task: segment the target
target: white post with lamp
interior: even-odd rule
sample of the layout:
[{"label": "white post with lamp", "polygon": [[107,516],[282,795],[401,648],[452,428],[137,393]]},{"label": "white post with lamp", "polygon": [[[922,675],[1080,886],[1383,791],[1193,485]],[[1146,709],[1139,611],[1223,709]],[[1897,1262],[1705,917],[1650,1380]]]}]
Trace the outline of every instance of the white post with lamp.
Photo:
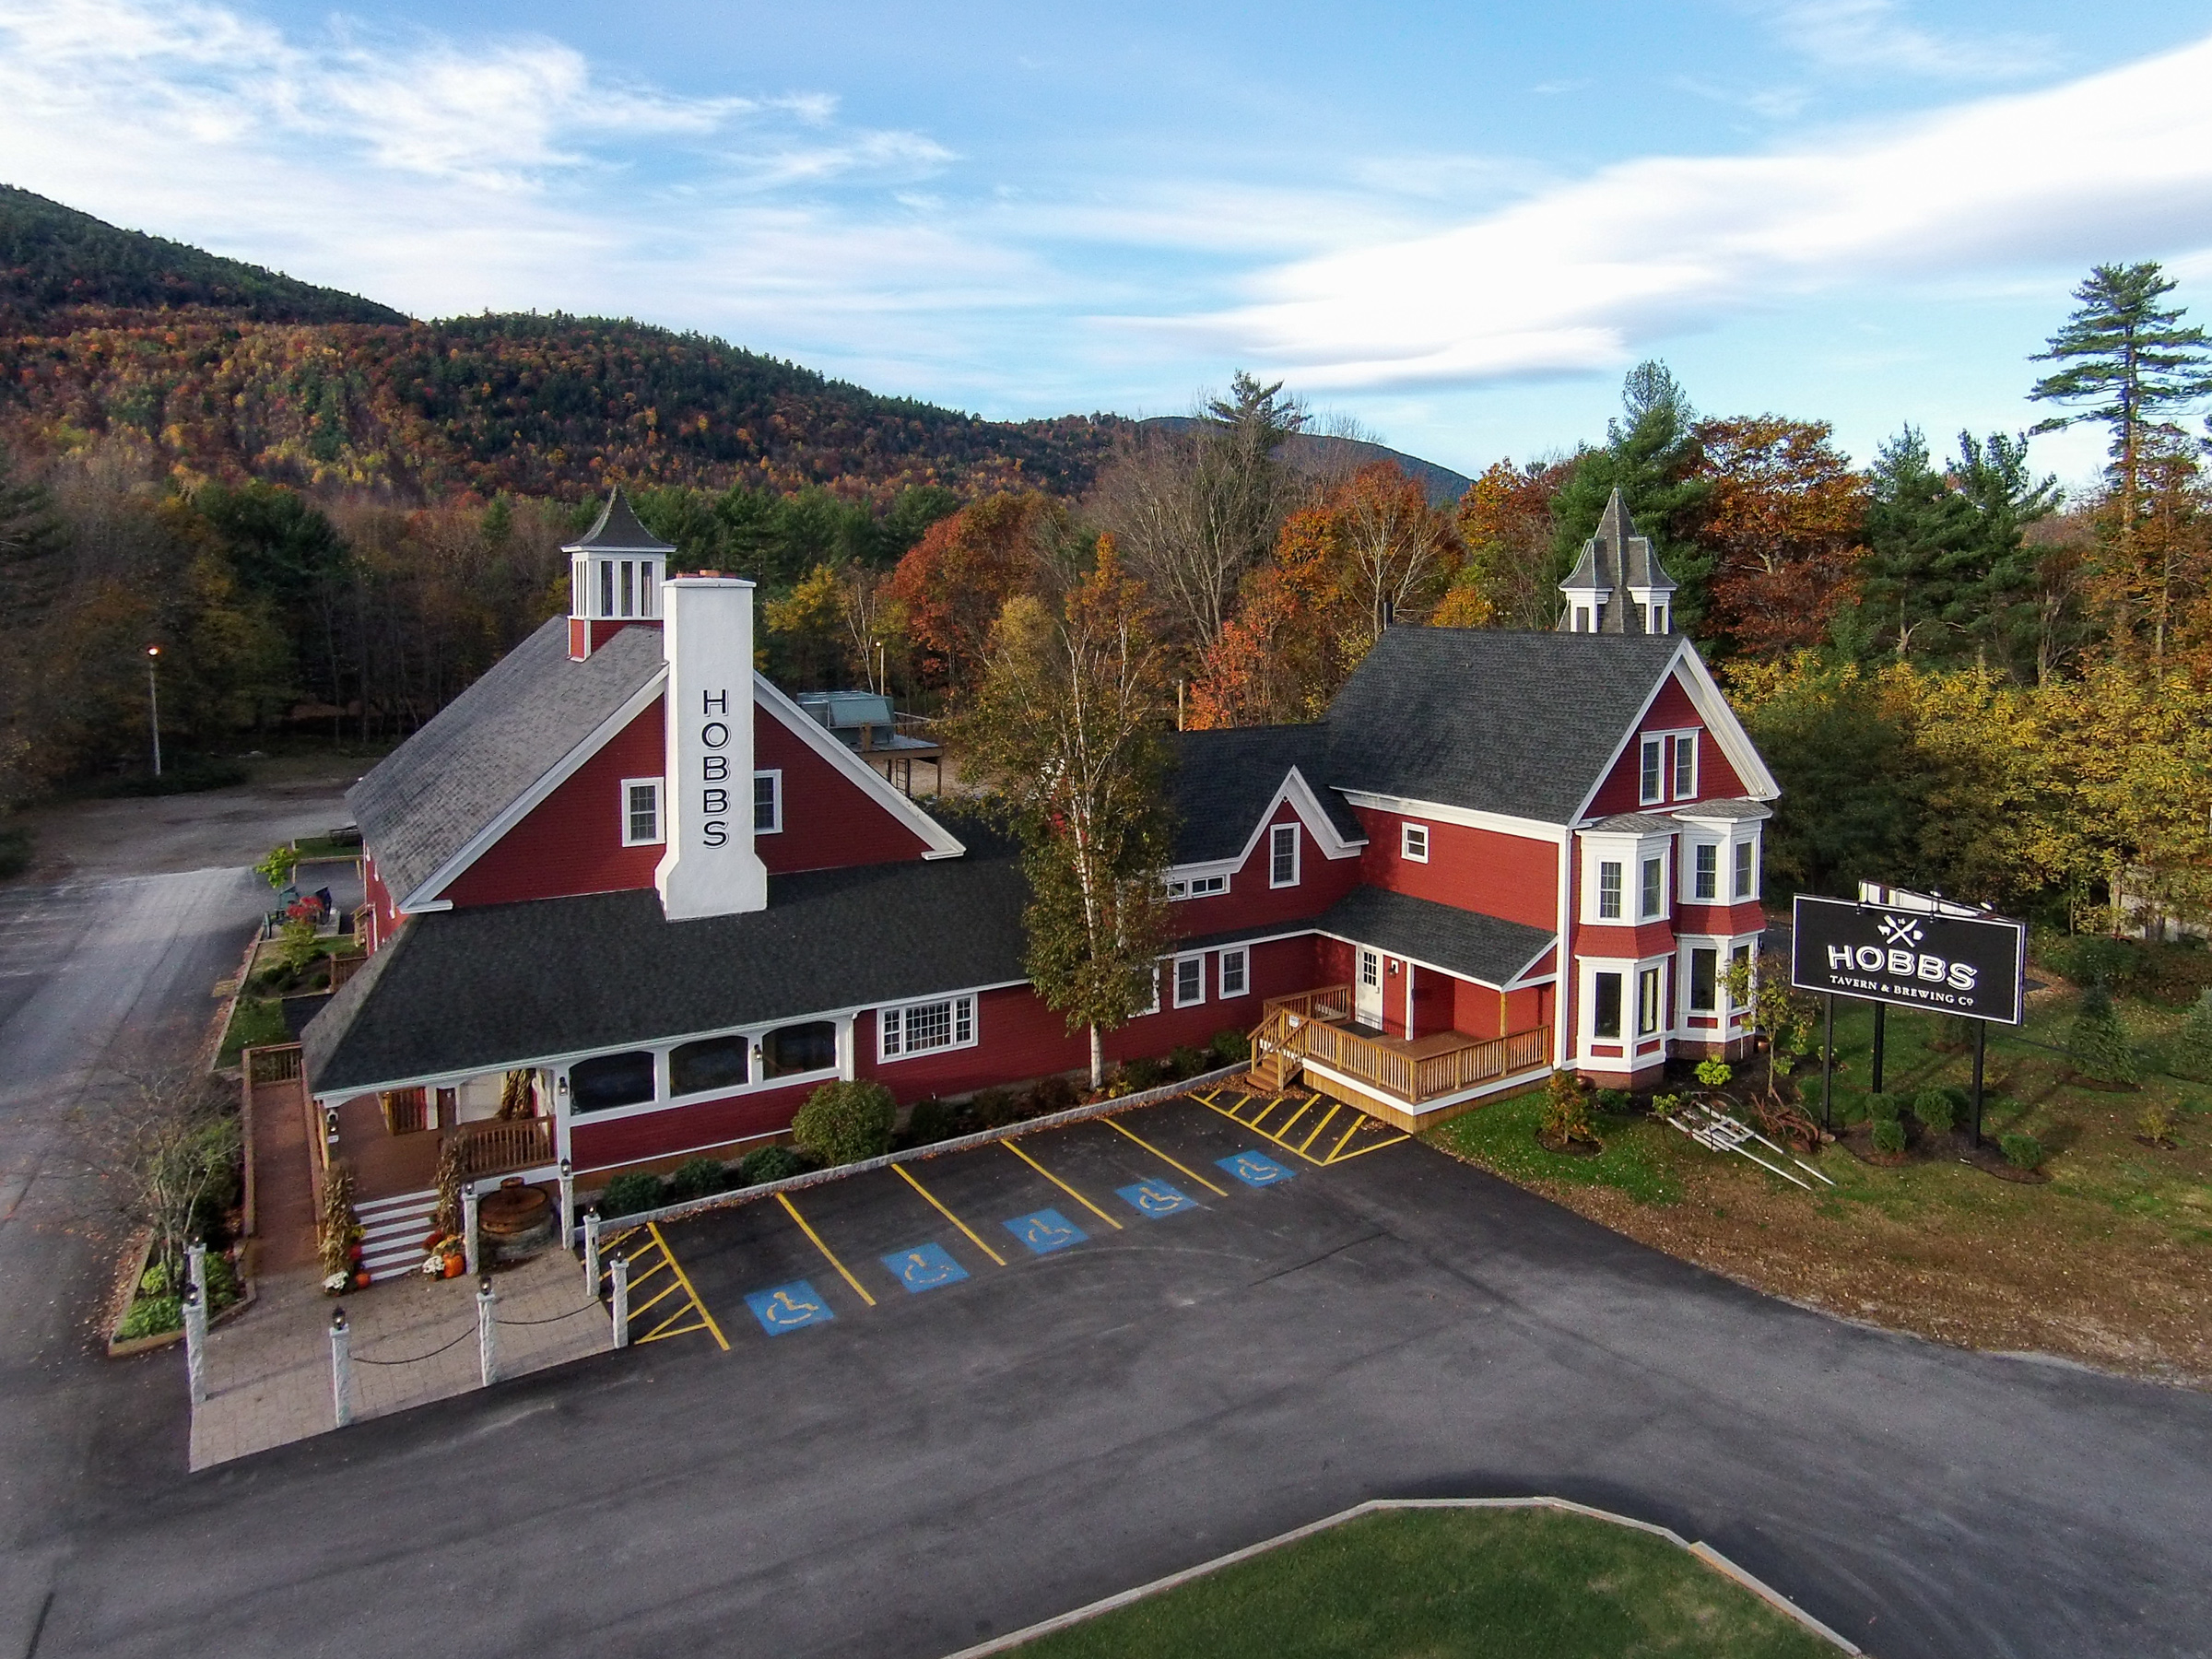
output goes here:
[{"label": "white post with lamp", "polygon": [[149,719],[152,745],[153,773],[157,779],[161,775],[162,766],[159,729],[159,713],[156,669],[161,648],[158,645],[148,645],[146,651],[147,661],[149,702]]}]

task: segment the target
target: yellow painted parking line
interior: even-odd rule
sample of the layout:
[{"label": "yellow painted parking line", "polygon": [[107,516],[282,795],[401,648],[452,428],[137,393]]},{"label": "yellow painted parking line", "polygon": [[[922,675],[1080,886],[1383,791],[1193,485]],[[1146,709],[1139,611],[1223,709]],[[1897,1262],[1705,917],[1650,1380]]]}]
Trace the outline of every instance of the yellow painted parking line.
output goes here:
[{"label": "yellow painted parking line", "polygon": [[1007,1265],[1006,1260],[931,1193],[902,1165],[893,1165],[894,1170],[926,1201],[956,1227],[986,1256],[1002,1267]]},{"label": "yellow painted parking line", "polygon": [[[1319,1120],[1305,1140],[1298,1146],[1297,1150],[1302,1155],[1306,1155],[1309,1149],[1333,1119],[1343,1109],[1342,1102],[1331,1104],[1330,1111]],[[1289,1127],[1286,1125],[1285,1133],[1287,1137]]]},{"label": "yellow painted parking line", "polygon": [[830,1250],[800,1214],[786,1194],[777,1193],[776,1197],[820,1253],[840,1274],[853,1291],[871,1308],[877,1305],[875,1299]]},{"label": "yellow painted parking line", "polygon": [[641,1304],[632,1304],[629,1310],[630,1317],[634,1319],[671,1295],[675,1294],[682,1288],[680,1283],[672,1279],[659,1293]]},{"label": "yellow painted parking line", "polygon": [[[1252,1127],[1258,1128],[1266,1117],[1285,1102],[1288,1097],[1277,1096],[1271,1100],[1250,1119],[1236,1118],[1236,1121],[1248,1124]],[[1236,1117],[1236,1113],[1230,1113],[1231,1117]]]},{"label": "yellow painted parking line", "polygon": [[723,1351],[728,1352],[729,1344],[704,1301],[700,1299],[660,1230],[656,1223],[648,1223],[648,1230],[662,1250],[665,1257],[708,1330]]},{"label": "yellow painted parking line", "polygon": [[1226,1191],[1130,1131],[1116,1120],[1110,1117],[1102,1120],[1108,1127],[1114,1129],[1151,1154],[1217,1195],[1227,1196]]},{"label": "yellow painted parking line", "polygon": [[1309,1112],[1320,1103],[1322,1097],[1316,1095],[1309,1098],[1277,1130],[1269,1132],[1284,1144],[1288,1144],[1288,1137],[1299,1121]]},{"label": "yellow painted parking line", "polygon": [[1405,1142],[1412,1137],[1401,1132],[1386,1138],[1347,1153],[1333,1153],[1325,1162],[1332,1163],[1343,1161]]},{"label": "yellow painted parking line", "polygon": [[1347,1145],[1370,1120],[1360,1113],[1339,1138],[1323,1160],[1324,1164],[1335,1161]]},{"label": "yellow painted parking line", "polygon": [[1122,1224],[1089,1200],[1075,1188],[1045,1169],[1010,1139],[999,1143],[1056,1186],[1081,1204],[1093,1214],[1116,1230],[1122,1230]]}]

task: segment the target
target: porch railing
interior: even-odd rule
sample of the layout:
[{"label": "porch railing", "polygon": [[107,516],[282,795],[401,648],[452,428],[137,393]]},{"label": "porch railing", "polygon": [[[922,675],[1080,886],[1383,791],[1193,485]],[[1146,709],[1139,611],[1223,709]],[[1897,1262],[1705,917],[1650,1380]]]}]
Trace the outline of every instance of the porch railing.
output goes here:
[{"label": "porch railing", "polygon": [[302,1068],[300,1045],[296,1041],[283,1044],[256,1047],[246,1049],[241,1057],[245,1079],[249,1085],[257,1086],[291,1080],[300,1077]]},{"label": "porch railing", "polygon": [[1281,1008],[1299,1019],[1350,1019],[1352,1012],[1352,987],[1347,983],[1318,988],[1268,999],[1263,1005],[1263,1018]]},{"label": "porch railing", "polygon": [[462,1179],[468,1180],[547,1165],[554,1162],[553,1122],[548,1118],[477,1121],[458,1125],[446,1133],[461,1144]]},{"label": "porch railing", "polygon": [[[1272,1002],[1253,1041],[1255,1056],[1276,1053],[1314,1062],[1406,1104],[1417,1104],[1549,1065],[1551,1029],[1544,1027],[1488,1040],[1471,1040],[1465,1046],[1418,1058],[1394,1044],[1372,1040],[1329,1023],[1326,1012],[1301,1013],[1297,996]],[[1349,987],[1333,987],[1302,995],[1315,999],[1307,1006],[1325,1011],[1331,993]]]},{"label": "porch railing", "polygon": [[349,981],[368,962],[368,956],[361,954],[328,957],[328,989],[334,993]]}]

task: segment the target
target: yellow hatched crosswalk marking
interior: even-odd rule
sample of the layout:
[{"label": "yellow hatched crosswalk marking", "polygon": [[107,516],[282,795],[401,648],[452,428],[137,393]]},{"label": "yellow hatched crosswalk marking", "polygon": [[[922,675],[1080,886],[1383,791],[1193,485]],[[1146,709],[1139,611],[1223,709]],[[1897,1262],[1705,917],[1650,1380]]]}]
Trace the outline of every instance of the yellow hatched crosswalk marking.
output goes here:
[{"label": "yellow hatched crosswalk marking", "polygon": [[[729,1344],[683,1270],[656,1223],[649,1223],[643,1229],[632,1228],[601,1238],[603,1288],[611,1285],[613,1255],[642,1234],[646,1241],[629,1256],[629,1314],[632,1346],[705,1330],[726,1353]],[[675,1308],[641,1335],[635,1334],[642,1315],[674,1297],[681,1297]],[[641,1302],[637,1292],[650,1281],[665,1274],[668,1280]]]}]

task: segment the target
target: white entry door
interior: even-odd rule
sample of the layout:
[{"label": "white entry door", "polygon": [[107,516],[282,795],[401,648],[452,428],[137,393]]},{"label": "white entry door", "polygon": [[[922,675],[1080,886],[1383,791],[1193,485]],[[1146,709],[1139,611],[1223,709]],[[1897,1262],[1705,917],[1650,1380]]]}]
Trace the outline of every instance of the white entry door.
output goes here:
[{"label": "white entry door", "polygon": [[1380,953],[1360,947],[1357,952],[1357,971],[1354,991],[1354,1010],[1356,1021],[1366,1026],[1381,1030],[1382,1023],[1382,966]]}]

